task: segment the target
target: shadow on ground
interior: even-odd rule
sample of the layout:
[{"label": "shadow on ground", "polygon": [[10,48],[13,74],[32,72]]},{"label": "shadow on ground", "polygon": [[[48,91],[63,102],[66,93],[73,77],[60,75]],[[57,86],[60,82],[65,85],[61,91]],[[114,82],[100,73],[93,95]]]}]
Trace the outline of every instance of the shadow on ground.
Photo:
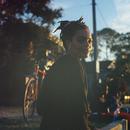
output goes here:
[{"label": "shadow on ground", "polygon": [[12,119],[10,118],[0,118],[0,130],[39,130],[40,120],[38,119],[32,120],[28,122],[30,123],[26,123],[23,119],[23,118]]}]

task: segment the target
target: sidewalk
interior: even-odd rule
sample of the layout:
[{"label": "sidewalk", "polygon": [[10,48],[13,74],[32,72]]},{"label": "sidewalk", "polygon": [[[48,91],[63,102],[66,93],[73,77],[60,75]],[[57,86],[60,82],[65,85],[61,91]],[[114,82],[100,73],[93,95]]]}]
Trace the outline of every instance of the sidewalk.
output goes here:
[{"label": "sidewalk", "polygon": [[0,118],[9,118],[18,117],[22,117],[22,108],[20,107],[16,107],[8,106],[10,107],[4,106],[0,106]]},{"label": "sidewalk", "polygon": [[27,124],[24,120],[22,114],[22,108],[20,107],[8,107],[0,106],[0,130],[39,130],[40,122],[40,118],[38,116],[36,117]]}]

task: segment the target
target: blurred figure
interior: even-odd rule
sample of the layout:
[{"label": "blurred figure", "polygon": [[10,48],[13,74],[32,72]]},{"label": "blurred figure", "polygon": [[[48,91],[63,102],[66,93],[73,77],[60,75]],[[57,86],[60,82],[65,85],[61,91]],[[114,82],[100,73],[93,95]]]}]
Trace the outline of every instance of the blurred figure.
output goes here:
[{"label": "blurred figure", "polygon": [[114,114],[113,121],[115,121],[119,118],[118,117],[120,110],[120,99],[118,91],[118,86],[117,81],[113,79],[114,80],[111,80],[108,84],[109,89],[108,93],[106,97],[106,101],[107,107],[108,112],[112,112]]},{"label": "blurred figure", "polygon": [[99,113],[101,113],[99,114],[103,113],[107,112],[106,99],[105,95],[106,94],[102,93],[99,95],[98,104],[98,108],[97,108]]}]

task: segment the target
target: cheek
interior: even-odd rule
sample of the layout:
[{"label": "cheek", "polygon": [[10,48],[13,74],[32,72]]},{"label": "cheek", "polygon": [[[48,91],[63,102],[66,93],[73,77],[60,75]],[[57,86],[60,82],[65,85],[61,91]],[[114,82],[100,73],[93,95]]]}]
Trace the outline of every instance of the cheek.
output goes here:
[{"label": "cheek", "polygon": [[77,50],[78,48],[79,50],[80,46],[79,44],[76,40],[72,42],[74,43],[72,44],[73,48]]},{"label": "cheek", "polygon": [[87,47],[80,44],[79,42],[75,41],[73,45],[73,47],[76,51],[77,49],[77,52],[83,52],[84,49],[87,48]]},{"label": "cheek", "polygon": [[88,46],[88,50],[91,51],[92,51],[93,47],[93,46],[91,42]]},{"label": "cheek", "polygon": [[78,42],[76,45],[75,43],[75,48],[78,52],[82,52],[84,47],[82,47]]}]

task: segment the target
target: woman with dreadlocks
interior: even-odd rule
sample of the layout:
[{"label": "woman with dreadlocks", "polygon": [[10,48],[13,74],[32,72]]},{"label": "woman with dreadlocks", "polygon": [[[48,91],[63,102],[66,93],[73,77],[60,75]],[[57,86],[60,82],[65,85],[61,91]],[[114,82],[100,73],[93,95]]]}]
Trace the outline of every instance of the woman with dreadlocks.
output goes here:
[{"label": "woman with dreadlocks", "polygon": [[78,19],[80,20],[74,21],[61,21],[59,26],[56,30],[60,29],[61,30],[60,37],[66,50],[66,54],[59,58],[51,68],[47,74],[42,87],[41,88],[40,93],[38,99],[37,108],[38,112],[42,117],[41,126],[41,130],[88,130],[90,129],[88,125],[88,114],[87,93],[87,86],[85,72],[85,68],[83,63],[85,57],[86,58],[87,57],[91,49],[92,45],[92,39],[91,34],[88,27],[82,22],[82,18]]}]

